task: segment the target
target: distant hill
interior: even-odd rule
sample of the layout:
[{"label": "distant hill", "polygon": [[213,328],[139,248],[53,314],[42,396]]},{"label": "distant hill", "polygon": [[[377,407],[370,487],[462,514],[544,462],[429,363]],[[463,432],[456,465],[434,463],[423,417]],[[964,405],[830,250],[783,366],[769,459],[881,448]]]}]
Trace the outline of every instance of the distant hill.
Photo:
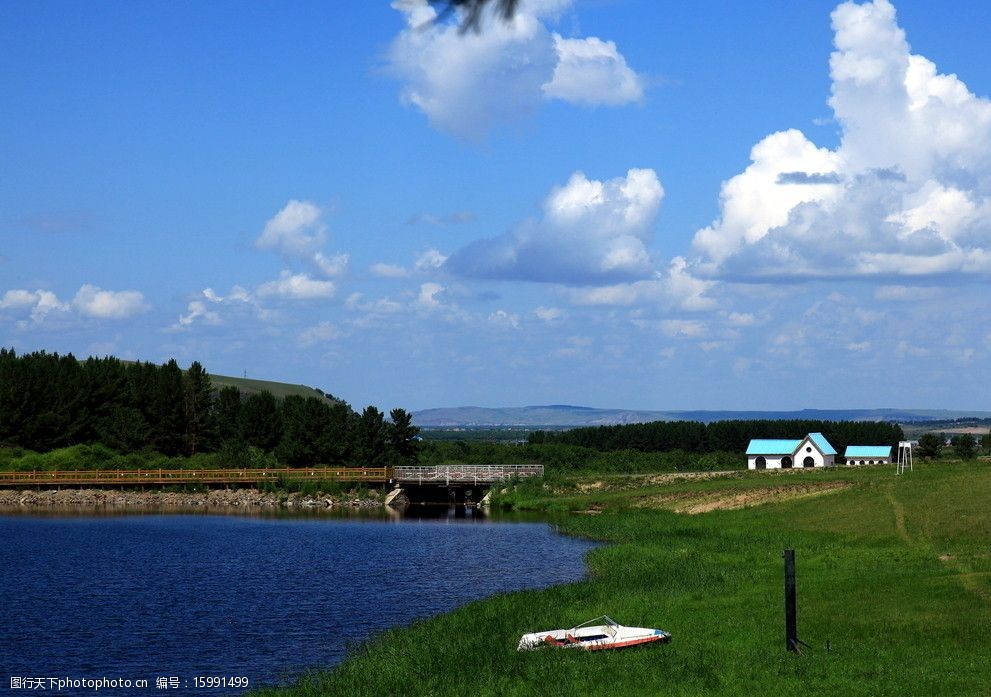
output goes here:
[{"label": "distant hill", "polygon": [[210,373],[211,383],[216,390],[228,386],[235,386],[243,393],[248,395],[258,393],[265,390],[269,391],[276,397],[281,399],[287,396],[294,395],[306,397],[328,398],[325,394],[315,388],[303,385],[291,384],[273,381],[251,379],[238,377],[219,375]]},{"label": "distant hill", "polygon": [[991,418],[991,412],[917,409],[872,409],[772,411],[677,411],[657,411],[605,409],[566,405],[519,407],[461,407],[428,409],[414,412],[414,423],[421,428],[451,428],[474,427],[480,428],[533,427],[554,428],[639,423],[662,420],[681,420],[709,422],[740,419],[765,419],[774,420],[797,419],[907,422],[924,421],[939,421],[963,418]]}]

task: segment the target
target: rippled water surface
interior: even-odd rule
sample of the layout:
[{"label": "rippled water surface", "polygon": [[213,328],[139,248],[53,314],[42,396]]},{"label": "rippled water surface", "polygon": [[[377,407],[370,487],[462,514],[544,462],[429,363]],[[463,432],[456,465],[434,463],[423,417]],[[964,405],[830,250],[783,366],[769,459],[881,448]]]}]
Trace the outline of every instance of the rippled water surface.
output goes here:
[{"label": "rippled water surface", "polygon": [[556,534],[547,524],[494,522],[486,520],[366,520],[267,518],[202,515],[137,515],[108,517],[0,517],[0,671],[4,692],[11,677],[123,678],[149,680],[146,690],[71,690],[62,694],[170,694],[155,687],[157,677],[178,678],[185,687],[174,694],[218,694],[222,691],[193,689],[194,676],[247,676],[252,686],[281,681],[310,666],[329,666],[343,659],[346,645],[379,630],[452,609],[460,604],[499,592],[550,585],[580,579],[588,543]]}]

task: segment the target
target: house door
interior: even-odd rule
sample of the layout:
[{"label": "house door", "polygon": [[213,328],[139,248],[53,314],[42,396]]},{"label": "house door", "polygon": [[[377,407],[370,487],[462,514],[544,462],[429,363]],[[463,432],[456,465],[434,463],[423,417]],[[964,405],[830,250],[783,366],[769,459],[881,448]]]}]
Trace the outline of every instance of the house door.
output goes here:
[{"label": "house door", "polygon": [[781,468],[792,468],[793,462],[791,456],[784,456],[781,461]]},{"label": "house door", "polygon": [[758,456],[755,460],[755,468],[761,470],[766,469],[766,459],[762,456]]},{"label": "house door", "polygon": [[809,468],[810,467],[814,467],[815,463],[814,459],[810,456],[804,458],[803,463],[803,467]]}]

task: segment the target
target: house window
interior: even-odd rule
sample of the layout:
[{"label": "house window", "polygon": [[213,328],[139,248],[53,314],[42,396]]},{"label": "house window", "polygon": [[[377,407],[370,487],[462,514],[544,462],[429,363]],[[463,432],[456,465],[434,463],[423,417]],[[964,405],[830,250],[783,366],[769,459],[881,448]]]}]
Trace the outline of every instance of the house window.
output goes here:
[{"label": "house window", "polygon": [[803,467],[814,467],[815,463],[814,459],[811,457],[805,457],[803,461]]},{"label": "house window", "polygon": [[758,456],[755,460],[755,465],[756,469],[766,469],[766,460],[764,456]]},{"label": "house window", "polygon": [[791,468],[793,463],[791,456],[786,456],[781,459],[781,468]]},{"label": "house window", "polygon": [[812,450],[813,449],[809,446],[806,447],[806,452],[810,453]]}]

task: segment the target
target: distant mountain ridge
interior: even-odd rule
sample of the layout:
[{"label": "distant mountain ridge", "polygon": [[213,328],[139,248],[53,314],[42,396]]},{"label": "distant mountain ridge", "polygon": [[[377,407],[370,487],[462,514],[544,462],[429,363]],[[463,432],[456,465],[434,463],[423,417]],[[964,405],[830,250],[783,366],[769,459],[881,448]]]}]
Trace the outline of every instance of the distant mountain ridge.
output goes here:
[{"label": "distant mountain ridge", "polygon": [[931,421],[964,418],[991,418],[991,412],[985,411],[880,408],[876,409],[808,409],[788,411],[678,410],[664,411],[607,409],[568,405],[545,405],[520,407],[479,407],[473,406],[427,409],[413,412],[414,423],[421,428],[502,427],[538,427],[553,428],[641,423],[653,421],[698,421],[706,423],[727,420],[767,419],[772,420],[799,419],[843,421],[888,421],[901,423],[917,421]]}]

